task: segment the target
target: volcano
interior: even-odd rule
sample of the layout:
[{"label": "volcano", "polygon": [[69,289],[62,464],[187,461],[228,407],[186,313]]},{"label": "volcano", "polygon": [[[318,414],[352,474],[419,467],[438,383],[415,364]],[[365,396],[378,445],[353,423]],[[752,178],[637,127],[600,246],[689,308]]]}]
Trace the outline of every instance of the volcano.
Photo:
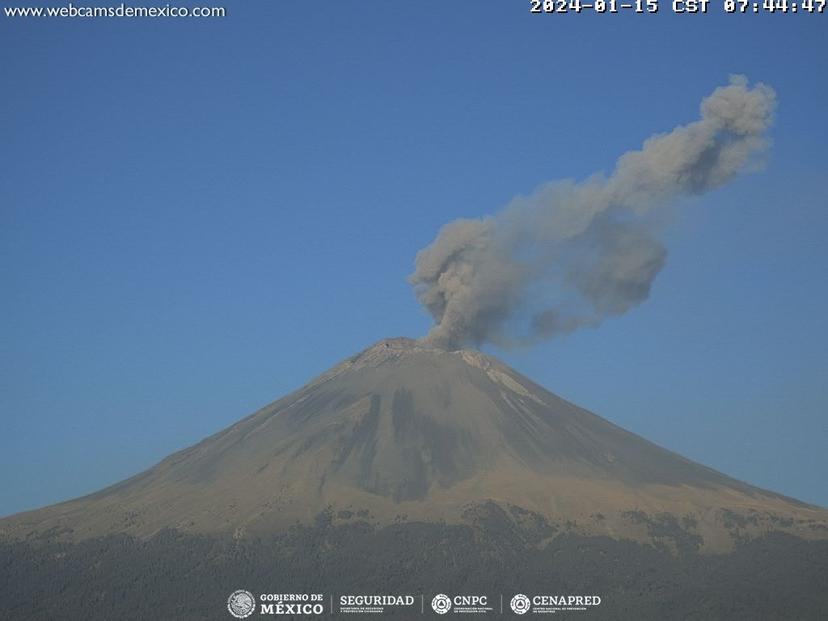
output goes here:
[{"label": "volcano", "polygon": [[658,446],[552,394],[491,356],[472,350],[446,351],[410,339],[398,338],[381,341],[329,370],[302,388],[191,447],[174,454],[147,471],[89,496],[1,520],[0,532],[15,539],[46,532],[72,541],[120,533],[146,538],[164,529],[203,534],[262,535],[327,516],[338,522],[366,520],[378,525],[409,521],[460,524],[473,522],[496,508],[515,523],[531,517],[585,536],[599,535],[645,542],[665,537],[665,530],[693,537],[701,550],[730,550],[737,540],[778,530],[806,538],[824,538],[828,529],[828,511],[748,485]]}]

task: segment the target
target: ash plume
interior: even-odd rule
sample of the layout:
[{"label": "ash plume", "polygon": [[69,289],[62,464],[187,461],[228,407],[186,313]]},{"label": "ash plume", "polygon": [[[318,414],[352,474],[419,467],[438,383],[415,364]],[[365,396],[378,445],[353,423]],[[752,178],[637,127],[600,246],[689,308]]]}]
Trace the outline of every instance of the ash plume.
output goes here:
[{"label": "ash plume", "polygon": [[450,349],[490,342],[502,346],[527,344],[600,324],[605,318],[625,313],[648,298],[652,283],[666,262],[666,251],[659,237],[659,216],[678,198],[702,194],[729,181],[767,147],[766,133],[773,121],[776,99],[773,89],[761,83],[750,86],[745,76],[731,76],[729,84],[718,88],[700,103],[700,120],[648,138],[640,149],[622,154],[610,176],[598,173],[582,181],[562,180],[545,183],[528,196],[517,196],[499,213],[477,219],[459,219],[444,225],[433,242],[417,254],[414,272],[409,278],[418,298],[436,321],[424,340],[433,345]]}]

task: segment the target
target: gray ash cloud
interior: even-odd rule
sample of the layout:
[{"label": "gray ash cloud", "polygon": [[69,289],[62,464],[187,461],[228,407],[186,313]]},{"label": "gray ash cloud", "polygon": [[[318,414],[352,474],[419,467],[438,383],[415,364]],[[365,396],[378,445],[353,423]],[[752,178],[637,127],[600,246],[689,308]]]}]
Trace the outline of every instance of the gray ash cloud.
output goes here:
[{"label": "gray ash cloud", "polygon": [[609,177],[600,172],[582,181],[562,180],[547,182],[527,196],[518,196],[499,213],[476,219],[459,219],[444,225],[433,242],[417,254],[415,272],[409,277],[417,296],[436,321],[424,341],[449,349],[486,343],[507,346],[532,343],[599,324],[606,318],[625,313],[648,298],[652,283],[665,264],[667,252],[660,238],[659,216],[679,198],[701,194],[725,184],[757,158],[768,147],[767,132],[772,123],[776,104],[775,91],[761,83],[750,86],[745,76],[732,76],[728,85],[717,88],[700,103],[700,119],[647,139],[640,149],[622,154]]}]

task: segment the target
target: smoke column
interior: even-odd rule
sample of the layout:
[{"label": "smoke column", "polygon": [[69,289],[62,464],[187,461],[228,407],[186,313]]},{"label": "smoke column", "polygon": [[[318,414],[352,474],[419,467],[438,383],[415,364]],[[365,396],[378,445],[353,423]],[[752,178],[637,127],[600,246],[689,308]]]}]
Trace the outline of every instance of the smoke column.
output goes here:
[{"label": "smoke column", "polygon": [[718,88],[700,103],[700,120],[648,138],[640,150],[623,153],[610,176],[596,174],[583,181],[562,180],[545,183],[529,196],[518,196],[498,214],[477,219],[458,219],[442,227],[433,243],[416,254],[415,271],[409,278],[418,298],[436,322],[424,340],[436,346],[452,349],[489,342],[502,346],[527,344],[598,324],[605,318],[625,313],[648,298],[652,282],[665,264],[666,251],[658,236],[658,215],[678,198],[701,194],[725,184],[767,147],[766,133],[772,122],[776,103],[774,90],[760,83],[750,87],[745,76],[731,76],[729,85]]}]

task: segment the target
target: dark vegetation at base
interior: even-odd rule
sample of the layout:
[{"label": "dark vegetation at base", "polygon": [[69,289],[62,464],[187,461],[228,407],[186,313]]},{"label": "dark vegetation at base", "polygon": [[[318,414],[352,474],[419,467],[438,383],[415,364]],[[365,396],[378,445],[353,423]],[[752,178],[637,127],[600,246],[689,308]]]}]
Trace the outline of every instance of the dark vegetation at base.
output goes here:
[{"label": "dark vegetation at base", "polygon": [[[506,602],[514,593],[599,594],[604,602],[596,609],[562,616],[581,619],[801,619],[828,619],[828,541],[811,542],[780,533],[743,543],[728,555],[698,555],[691,545],[681,546],[677,554],[633,542],[562,534],[552,538],[549,527],[527,528],[493,518],[477,527],[404,522],[377,529],[365,522],[335,525],[323,514],[314,526],[296,528],[280,536],[263,539],[233,539],[186,535],[168,529],[145,541],[121,535],[69,544],[45,540],[0,543],[0,619],[124,620],[231,619],[225,608],[228,593],[240,587],[256,593],[319,593],[330,594],[425,594],[428,599],[436,593],[504,595]],[[503,617],[519,618],[509,612]]]}]

